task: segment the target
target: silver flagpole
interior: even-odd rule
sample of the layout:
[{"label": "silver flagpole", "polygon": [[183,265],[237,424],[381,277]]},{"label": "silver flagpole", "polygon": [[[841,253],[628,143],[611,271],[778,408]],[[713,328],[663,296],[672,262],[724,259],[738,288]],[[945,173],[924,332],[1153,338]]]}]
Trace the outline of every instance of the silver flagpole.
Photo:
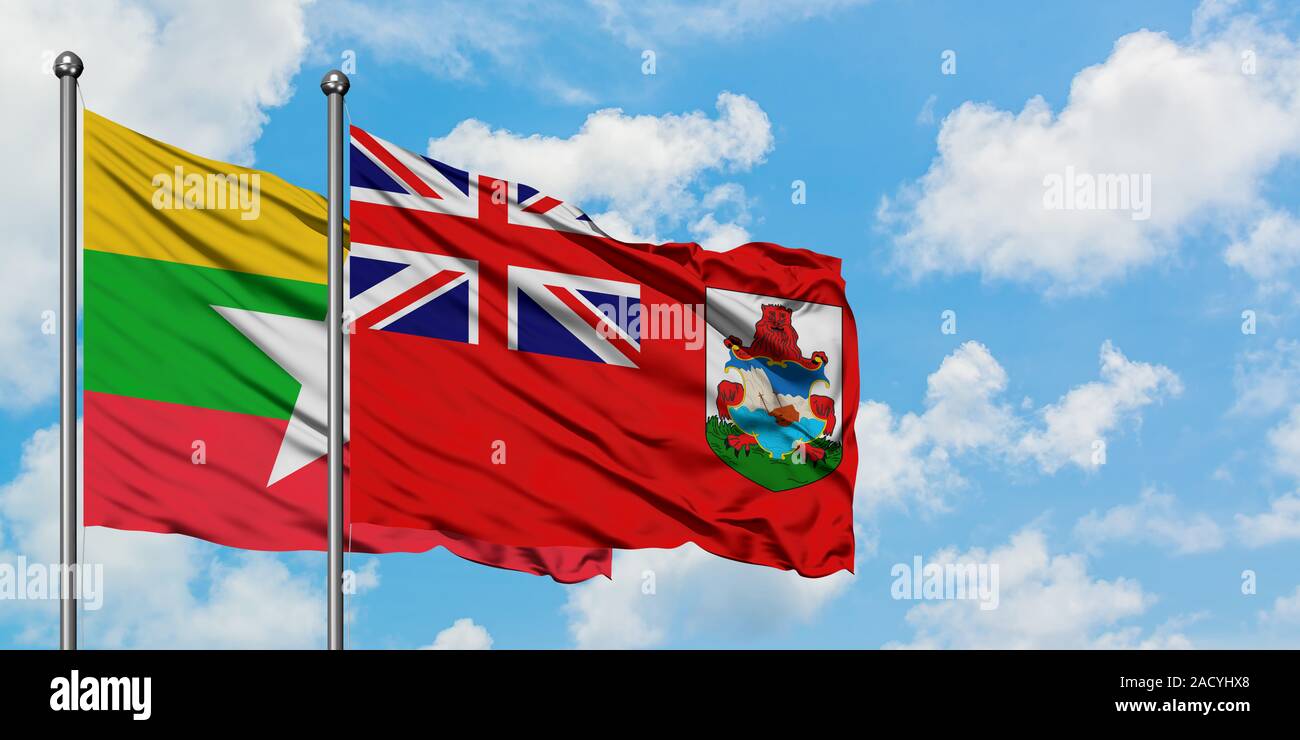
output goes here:
[{"label": "silver flagpole", "polygon": [[335,69],[324,76],[320,86],[328,101],[328,312],[326,319],[328,340],[328,522],[328,644],[329,650],[342,650],[344,646],[343,572],[344,510],[343,483],[344,406],[343,262],[344,258],[343,225],[344,98],[350,86],[349,77]]},{"label": "silver flagpole", "polygon": [[77,438],[77,299],[78,295],[77,212],[77,84],[84,67],[79,55],[69,51],[56,57],[53,68],[60,85],[60,440],[60,546],[62,573],[61,583],[60,648],[74,651],[77,647],[77,535],[78,531]]}]

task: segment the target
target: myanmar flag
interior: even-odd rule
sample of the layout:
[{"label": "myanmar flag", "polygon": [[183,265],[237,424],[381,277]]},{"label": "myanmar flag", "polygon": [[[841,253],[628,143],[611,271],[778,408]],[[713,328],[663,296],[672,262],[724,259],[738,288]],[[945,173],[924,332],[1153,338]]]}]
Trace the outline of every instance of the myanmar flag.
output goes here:
[{"label": "myanmar flag", "polygon": [[[84,117],[84,448],[85,524],[132,530],[179,533],[230,546],[258,550],[324,550],[326,546],[326,199],[267,173],[206,159],[146,137],[86,110]],[[445,533],[357,524],[345,530],[352,550],[362,552],[423,551],[440,545],[477,562],[547,575],[569,583],[609,572],[609,550],[576,547],[515,549]]]}]

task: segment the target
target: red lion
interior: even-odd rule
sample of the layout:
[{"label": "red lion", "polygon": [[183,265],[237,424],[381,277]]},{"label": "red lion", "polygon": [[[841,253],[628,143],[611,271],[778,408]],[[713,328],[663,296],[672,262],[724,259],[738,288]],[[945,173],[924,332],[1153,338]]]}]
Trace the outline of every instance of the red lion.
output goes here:
[{"label": "red lion", "polygon": [[[740,359],[764,358],[777,362],[795,362],[810,370],[815,370],[828,362],[827,355],[821,351],[813,352],[810,357],[804,358],[798,344],[798,334],[791,321],[792,309],[782,305],[766,304],[762,307],[762,315],[755,325],[753,342],[747,347],[736,336],[728,336],[723,343]],[[743,398],[744,388],[740,383],[724,380],[717,387],[717,409],[720,418],[731,420],[730,408],[740,404]],[[836,423],[833,398],[813,394],[809,399],[810,408],[817,417],[826,421],[823,434],[829,437],[833,432]],[[780,426],[787,426],[797,419],[797,414],[790,405],[768,410]],[[741,450],[757,444],[757,440],[751,435],[730,435],[727,442],[733,449]],[[805,452],[808,459],[815,461],[821,459],[825,453],[820,449],[805,444]]]}]

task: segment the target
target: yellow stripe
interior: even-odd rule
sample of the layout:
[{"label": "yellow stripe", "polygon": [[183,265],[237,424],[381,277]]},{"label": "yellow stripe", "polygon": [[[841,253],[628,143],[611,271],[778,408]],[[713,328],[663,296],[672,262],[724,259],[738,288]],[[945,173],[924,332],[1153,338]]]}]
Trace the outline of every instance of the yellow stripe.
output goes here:
[{"label": "yellow stripe", "polygon": [[87,110],[84,114],[84,235],[85,249],[318,283],[326,282],[326,236],[327,202],[321,195],[292,185],[274,175],[200,157],[142,135]]}]

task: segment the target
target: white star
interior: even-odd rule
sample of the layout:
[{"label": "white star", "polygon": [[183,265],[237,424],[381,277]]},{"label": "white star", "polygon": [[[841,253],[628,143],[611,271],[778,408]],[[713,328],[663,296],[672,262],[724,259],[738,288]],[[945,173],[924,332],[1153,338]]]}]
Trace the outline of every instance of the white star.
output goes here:
[{"label": "white star", "polygon": [[[325,322],[283,315],[219,306],[211,306],[291,376],[302,384],[267,484],[268,487],[327,454],[327,338]],[[348,428],[348,389],[345,381],[344,429],[346,442]],[[344,357],[344,378],[348,377],[349,353],[345,342]]]}]

